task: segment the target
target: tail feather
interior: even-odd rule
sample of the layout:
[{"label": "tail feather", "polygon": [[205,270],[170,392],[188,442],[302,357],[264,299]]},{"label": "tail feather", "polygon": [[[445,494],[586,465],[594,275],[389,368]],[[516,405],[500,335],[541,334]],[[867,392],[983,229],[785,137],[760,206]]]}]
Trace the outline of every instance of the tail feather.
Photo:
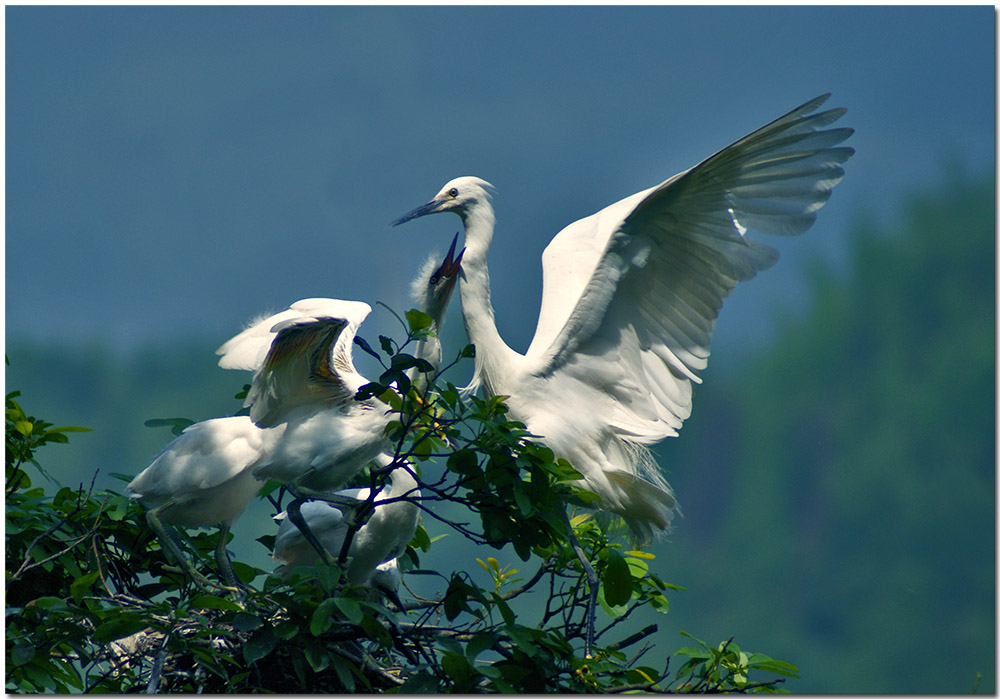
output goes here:
[{"label": "tail feather", "polygon": [[675,515],[682,515],[679,504],[668,486],[660,487],[633,474],[620,470],[610,470],[603,472],[608,480],[619,492],[619,500],[625,505],[617,512],[628,526],[638,543],[644,543],[668,531]]}]

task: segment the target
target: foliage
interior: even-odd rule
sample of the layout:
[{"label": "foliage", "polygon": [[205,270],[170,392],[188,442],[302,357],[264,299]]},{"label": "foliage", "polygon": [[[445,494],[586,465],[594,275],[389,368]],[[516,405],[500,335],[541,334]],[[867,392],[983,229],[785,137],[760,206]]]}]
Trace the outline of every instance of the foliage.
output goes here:
[{"label": "foliage", "polygon": [[[847,242],[843,270],[819,259],[809,271],[809,296],[803,312],[788,317],[762,352],[741,361],[731,374],[706,378],[681,439],[660,449],[662,463],[697,464],[697,470],[678,467],[670,479],[690,512],[711,511],[711,528],[697,533],[689,517],[672,553],[684,560],[698,554],[700,566],[684,581],[692,590],[688,603],[706,628],[744,635],[753,628],[769,649],[795,648],[804,692],[939,694],[969,691],[982,671],[982,691],[995,693],[995,447],[995,195],[993,179],[955,176],[912,198],[894,227],[863,221]],[[709,589],[734,560],[740,560],[741,587]],[[768,623],[780,603],[782,624]]]},{"label": "foliage", "polygon": [[[29,462],[42,472],[34,451],[80,428],[57,428],[24,414],[12,393],[7,399],[7,690],[21,692],[375,692],[478,692],[775,691],[786,676],[797,677],[795,666],[739,649],[732,641],[677,650],[683,662],[671,672],[671,656],[658,656],[648,641],[657,625],[624,636],[621,623],[635,615],[668,612],[667,593],[678,589],[649,569],[653,554],[630,547],[615,529],[606,530],[585,508],[596,496],[575,486],[580,475],[508,417],[503,399],[469,397],[404,350],[427,329],[419,314],[409,313],[406,343],[380,338],[380,353],[360,339],[359,346],[380,360],[385,372],[361,393],[379,396],[400,419],[389,427],[398,459],[408,459],[419,471],[423,520],[399,564],[409,577],[426,576],[439,582],[432,599],[409,591],[405,603],[347,583],[339,565],[298,568],[287,581],[249,565],[233,564],[245,587],[240,595],[201,591],[169,564],[136,503],[118,492],[63,487],[50,497],[23,472]],[[498,552],[510,548],[524,565],[502,565],[490,554],[448,572],[421,569],[421,556],[455,535]],[[589,595],[583,567],[568,542],[572,531],[599,577],[597,643],[588,655],[583,647]],[[215,530],[182,536],[199,569],[216,578],[212,556],[219,534]],[[529,614],[524,602],[533,595],[545,600],[541,614]],[[284,489],[264,488],[265,495],[280,511]],[[412,369],[422,372],[421,391],[410,378]],[[177,428],[186,421],[174,418],[156,423]],[[488,584],[480,586],[472,572],[486,573]],[[373,472],[363,477],[375,488],[380,478]],[[466,347],[453,364],[473,355]]]}]

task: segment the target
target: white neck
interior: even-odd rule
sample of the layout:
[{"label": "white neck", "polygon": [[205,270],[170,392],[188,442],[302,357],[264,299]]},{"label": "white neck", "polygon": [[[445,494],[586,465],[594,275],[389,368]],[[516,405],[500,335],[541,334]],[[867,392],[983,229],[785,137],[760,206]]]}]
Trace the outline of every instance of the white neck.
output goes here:
[{"label": "white neck", "polygon": [[469,339],[476,349],[474,376],[467,389],[474,390],[481,384],[487,395],[501,395],[505,377],[509,377],[520,356],[504,343],[497,330],[490,296],[490,282],[486,256],[493,236],[494,214],[489,202],[478,202],[462,215],[465,226],[465,251],[462,261],[459,284],[464,322]]}]

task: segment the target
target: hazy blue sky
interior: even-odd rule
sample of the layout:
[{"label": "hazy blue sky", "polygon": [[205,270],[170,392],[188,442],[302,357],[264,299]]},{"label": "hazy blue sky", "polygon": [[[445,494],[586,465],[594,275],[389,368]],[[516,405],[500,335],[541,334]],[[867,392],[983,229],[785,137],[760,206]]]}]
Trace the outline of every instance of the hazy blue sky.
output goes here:
[{"label": "hazy blue sky", "polygon": [[[359,8],[337,7],[6,7],[6,340],[30,338],[79,342],[99,334],[122,348],[194,334],[212,346],[234,334],[248,317],[307,296],[333,296],[407,307],[406,286],[429,249],[443,250],[460,223],[456,217],[432,217],[392,230],[387,223],[430,198],[448,178],[476,174],[497,185],[498,230],[491,261],[499,327],[514,347],[525,348],[534,325],[540,287],[539,251],[561,227],[637,190],[653,185],[817,94],[833,91],[831,106],[846,106],[857,154],[817,225],[802,239],[776,241],[785,258],[776,268],[735,293],[719,324],[722,342],[758,325],[776,306],[792,304],[809,255],[834,256],[860,208],[889,217],[900,193],[938,178],[942,165],[956,159],[977,172],[991,168],[994,157],[994,18],[992,6],[956,8],[412,7]],[[364,331],[396,330],[385,313],[377,313]]]}]

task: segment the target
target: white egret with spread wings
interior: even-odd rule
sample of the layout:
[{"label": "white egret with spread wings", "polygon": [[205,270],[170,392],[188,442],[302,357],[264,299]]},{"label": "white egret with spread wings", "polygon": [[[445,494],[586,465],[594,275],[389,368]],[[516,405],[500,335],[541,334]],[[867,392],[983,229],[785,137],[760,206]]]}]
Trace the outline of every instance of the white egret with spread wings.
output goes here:
[{"label": "white egret with spread wings", "polygon": [[735,286],[776,263],[778,251],[749,237],[748,232],[795,236],[808,229],[844,173],[842,166],[854,150],[840,145],[853,131],[848,128],[827,128],[847,111],[837,108],[815,113],[828,94],[808,102],[727,147],[693,167],[567,226],[553,238],[542,255],[543,283],[541,307],[533,340],[524,355],[505,344],[495,325],[486,257],[495,230],[490,184],[476,177],[461,177],[448,182],[431,201],[394,222],[394,226],[427,214],[453,212],[464,222],[466,251],[459,282],[465,326],[476,351],[472,389],[481,387],[487,395],[506,395],[510,415],[583,474],[585,486],[602,497],[602,507],[622,517],[640,541],[667,529],[678,507],[673,493],[648,453],[648,446],[676,434],[691,412],[692,387],[707,363],[714,326],[723,302]]}]

